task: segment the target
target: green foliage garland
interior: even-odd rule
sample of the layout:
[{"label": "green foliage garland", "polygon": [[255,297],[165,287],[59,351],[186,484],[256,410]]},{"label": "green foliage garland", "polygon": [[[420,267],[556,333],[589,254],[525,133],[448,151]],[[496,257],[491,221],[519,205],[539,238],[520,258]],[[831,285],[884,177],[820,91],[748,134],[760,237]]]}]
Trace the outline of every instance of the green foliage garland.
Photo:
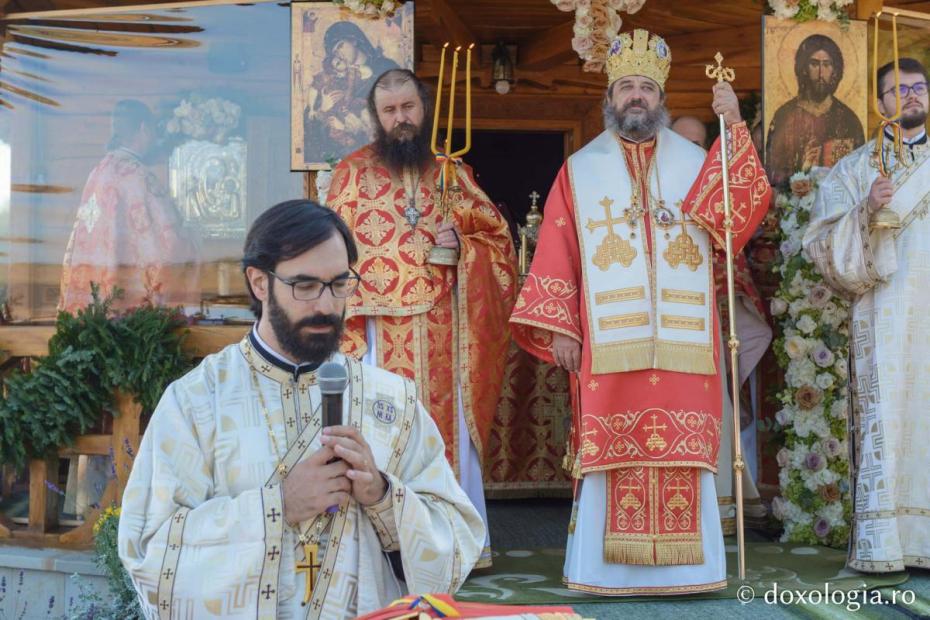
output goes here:
[{"label": "green foliage garland", "polygon": [[0,462],[10,464],[21,470],[29,458],[41,458],[63,445],[71,445],[75,437],[93,427],[104,412],[116,413],[113,404],[113,394],[118,390],[133,396],[146,414],[152,412],[167,385],[191,367],[191,360],[182,350],[184,318],[177,310],[160,307],[144,306],[114,316],[110,306],[119,293],[101,301],[94,285],[92,304],[73,315],[61,311],[57,317],[55,335],[49,340],[49,355],[38,360],[31,373],[15,371],[5,380],[5,394],[0,401]]}]

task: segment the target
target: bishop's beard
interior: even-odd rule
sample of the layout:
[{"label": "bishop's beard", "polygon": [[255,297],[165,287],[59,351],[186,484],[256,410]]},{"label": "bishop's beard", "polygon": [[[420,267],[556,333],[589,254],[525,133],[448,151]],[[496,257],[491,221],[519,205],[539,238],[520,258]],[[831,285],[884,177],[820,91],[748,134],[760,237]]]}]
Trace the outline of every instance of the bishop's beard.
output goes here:
[{"label": "bishop's beard", "polygon": [[[660,128],[670,125],[670,118],[665,104],[659,103],[654,110],[649,110],[644,101],[638,99],[630,101],[619,110],[615,108],[609,98],[605,98],[603,105],[603,112],[605,127],[612,132],[618,133],[623,137],[638,142],[649,139],[655,136]],[[628,112],[636,104],[646,110],[645,114],[632,115]]]},{"label": "bishop's beard", "polygon": [[410,123],[402,123],[393,128],[390,132],[386,132],[378,122],[376,128],[376,138],[374,144],[374,149],[379,158],[391,169],[398,172],[408,168],[422,168],[432,157],[428,136],[429,132],[425,131],[424,126],[418,127]]},{"label": "bishop's beard", "polygon": [[[268,318],[274,334],[283,351],[299,363],[321,364],[338,350],[344,326],[344,317],[339,315],[316,314],[293,322],[284,309],[277,301],[275,293],[273,289],[269,294],[268,309]],[[327,333],[302,333],[303,327],[331,326],[332,330]]]}]

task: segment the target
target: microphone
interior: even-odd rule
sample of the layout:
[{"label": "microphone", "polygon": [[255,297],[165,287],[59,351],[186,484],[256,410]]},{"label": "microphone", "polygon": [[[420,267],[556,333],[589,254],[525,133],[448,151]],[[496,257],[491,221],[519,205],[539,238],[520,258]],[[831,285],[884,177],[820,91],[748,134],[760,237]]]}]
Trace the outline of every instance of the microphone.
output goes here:
[{"label": "microphone", "polygon": [[[334,362],[326,362],[320,366],[317,372],[317,378],[322,397],[321,410],[322,426],[324,427],[342,425],[343,395],[348,383],[348,376],[344,366]],[[334,513],[338,511],[338,506],[327,507],[326,513]]]},{"label": "microphone", "polygon": [[335,362],[327,362],[318,367],[317,378],[322,396],[322,427],[342,425],[343,395],[348,383],[348,375],[344,366]]}]

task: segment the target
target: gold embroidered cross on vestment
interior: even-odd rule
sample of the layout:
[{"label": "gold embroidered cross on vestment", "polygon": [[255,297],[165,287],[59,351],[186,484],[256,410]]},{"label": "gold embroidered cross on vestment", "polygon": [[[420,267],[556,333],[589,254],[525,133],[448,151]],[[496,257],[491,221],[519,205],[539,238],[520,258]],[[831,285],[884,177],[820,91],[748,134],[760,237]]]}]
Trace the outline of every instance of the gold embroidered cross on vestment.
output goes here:
[{"label": "gold embroidered cross on vestment", "polygon": [[604,272],[613,264],[618,264],[629,268],[637,254],[628,240],[624,239],[614,232],[614,225],[625,222],[629,225],[631,216],[631,209],[635,210],[638,204],[635,200],[629,209],[626,209],[622,217],[614,217],[610,211],[614,201],[605,196],[598,204],[604,208],[605,214],[605,220],[595,220],[589,217],[586,227],[592,233],[599,228],[607,227],[607,234],[603,241],[598,246],[592,259],[593,264]]}]

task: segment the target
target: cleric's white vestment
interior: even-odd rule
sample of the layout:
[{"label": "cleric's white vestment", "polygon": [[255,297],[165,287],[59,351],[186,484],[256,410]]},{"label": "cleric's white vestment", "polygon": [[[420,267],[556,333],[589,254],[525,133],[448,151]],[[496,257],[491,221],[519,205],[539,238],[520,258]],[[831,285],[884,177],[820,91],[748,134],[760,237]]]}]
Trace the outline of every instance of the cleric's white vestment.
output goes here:
[{"label": "cleric's white vestment", "polygon": [[[383,607],[407,592],[454,592],[463,583],[481,551],[486,528],[447,464],[439,432],[417,398],[414,384],[388,372],[334,354],[333,360],[347,365],[350,383],[344,398],[344,422],[359,427],[371,447],[378,467],[390,480],[389,492],[381,503],[365,509],[352,500],[342,510],[299,524],[301,530],[319,542],[319,567],[312,570],[316,582],[307,606],[303,605],[307,573],[295,569],[307,559],[293,529],[284,524],[278,460],[254,385],[260,387],[287,470],[320,448],[320,394],[315,375],[308,367],[288,368],[251,336],[204,359],[200,365],[167,389],[147,429],[125,493],[119,532],[119,552],[150,618],[349,618]],[[385,553],[398,550],[402,561],[402,581],[395,577]]]},{"label": "cleric's white vestment", "polygon": [[900,166],[892,175],[896,193],[889,207],[898,213],[904,226],[899,230],[870,230],[867,197],[878,172],[870,163],[873,140],[838,162],[820,186],[803,244],[805,249],[831,287],[853,300],[850,349],[853,359],[851,381],[853,390],[852,425],[854,498],[849,567],[868,572],[900,571],[906,566],[927,567],[930,563],[930,421],[927,411],[930,395],[930,224],[926,217],[930,206],[930,152],[925,144],[907,148],[916,160],[909,166]]}]

